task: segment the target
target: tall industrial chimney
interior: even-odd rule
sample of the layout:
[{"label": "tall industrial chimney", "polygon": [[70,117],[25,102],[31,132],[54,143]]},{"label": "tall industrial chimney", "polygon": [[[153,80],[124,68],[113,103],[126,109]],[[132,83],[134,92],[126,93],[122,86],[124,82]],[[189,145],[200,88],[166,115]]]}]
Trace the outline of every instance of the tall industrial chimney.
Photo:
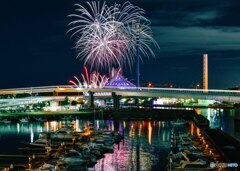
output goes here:
[{"label": "tall industrial chimney", "polygon": [[204,54],[203,57],[203,88],[204,90],[208,90],[208,54]]}]

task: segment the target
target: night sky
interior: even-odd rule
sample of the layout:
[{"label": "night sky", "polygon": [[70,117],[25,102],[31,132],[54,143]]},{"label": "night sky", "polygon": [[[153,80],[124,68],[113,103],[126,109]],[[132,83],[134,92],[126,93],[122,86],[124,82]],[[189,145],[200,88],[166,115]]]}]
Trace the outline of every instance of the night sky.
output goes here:
[{"label": "night sky", "polygon": [[[144,63],[140,65],[141,75],[141,83],[152,82],[156,84],[173,83],[178,87],[189,88],[198,83],[202,83],[202,59],[203,53],[208,53],[209,57],[209,88],[214,89],[218,88],[225,89],[240,85],[240,0],[139,0],[135,0],[130,2],[146,10],[146,17],[151,21],[152,25],[153,34],[161,49],[156,52],[156,58],[144,59]],[[1,61],[0,70],[0,88],[7,88],[67,84],[69,79],[73,78],[73,75],[80,75],[83,71],[83,62],[76,59],[76,53],[73,48],[75,40],[66,33],[69,28],[68,23],[73,20],[67,16],[75,11],[74,4],[78,3],[86,5],[85,1],[77,0],[2,0],[0,7],[0,57]],[[135,72],[125,68],[123,75],[134,82],[135,76]],[[111,4],[115,1],[107,1],[107,4]],[[115,2],[124,3],[119,0]]]}]

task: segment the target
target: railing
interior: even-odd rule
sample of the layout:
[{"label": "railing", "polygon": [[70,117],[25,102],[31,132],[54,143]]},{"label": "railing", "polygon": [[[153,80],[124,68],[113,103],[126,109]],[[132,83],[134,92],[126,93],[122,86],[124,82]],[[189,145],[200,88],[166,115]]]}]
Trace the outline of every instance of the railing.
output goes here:
[{"label": "railing", "polygon": [[200,89],[191,89],[173,88],[158,88],[148,87],[130,88],[130,89],[126,87],[127,88],[122,87],[120,88],[108,87],[111,88],[113,92],[114,91],[138,92],[165,92],[178,93],[176,92],[183,93],[200,94],[209,95],[213,95],[211,94],[218,95],[216,94],[223,95],[240,96],[240,91],[238,90],[224,90],[212,89],[208,90]]},{"label": "railing", "polygon": [[65,98],[65,96],[58,96],[48,97],[44,97],[38,96],[40,97],[35,97],[19,98],[4,99],[0,99],[0,108],[8,107],[9,106],[13,106],[29,104],[35,104],[39,102],[48,101],[61,100]]},{"label": "railing", "polygon": [[[77,88],[73,86],[67,85],[56,85],[58,86],[53,86],[31,87],[24,88],[4,89],[0,89],[0,95],[5,94],[16,94],[27,93],[31,95],[33,93],[52,92],[56,91],[57,93],[66,92],[86,92],[90,91],[95,92],[94,96],[111,96],[111,92],[115,92],[120,95],[125,96],[145,96],[154,97],[163,96],[167,97],[174,96],[181,98],[195,97],[201,99],[213,99],[218,100],[235,102],[240,103],[240,90],[221,90],[213,89],[209,90],[197,89],[193,89],[171,88],[166,88],[144,87],[135,88],[123,87],[116,87],[94,88]],[[33,101],[52,100],[50,99],[57,100],[61,99],[65,96],[49,96],[45,97],[37,96],[31,96],[23,98],[7,99],[0,99],[0,108],[9,105],[9,103],[13,103],[17,104],[24,103],[30,103]]]},{"label": "railing", "polygon": [[135,87],[131,88],[127,87],[115,87],[95,88],[74,88],[74,86],[68,85],[58,85],[56,86],[50,86],[32,87],[22,88],[4,89],[0,89],[0,95],[3,94],[12,94],[29,93],[29,94],[33,93],[50,92],[55,92],[53,91],[60,92],[66,92],[77,91],[81,92],[94,91],[92,92],[98,91],[105,92],[103,91],[112,92],[116,91],[135,92],[160,92],[158,91],[165,92],[171,92],[190,93],[209,94],[213,94],[230,95],[234,95],[239,96],[240,94],[240,90],[225,90],[211,89],[207,90],[199,89],[193,89],[173,88],[165,88],[145,87]]}]

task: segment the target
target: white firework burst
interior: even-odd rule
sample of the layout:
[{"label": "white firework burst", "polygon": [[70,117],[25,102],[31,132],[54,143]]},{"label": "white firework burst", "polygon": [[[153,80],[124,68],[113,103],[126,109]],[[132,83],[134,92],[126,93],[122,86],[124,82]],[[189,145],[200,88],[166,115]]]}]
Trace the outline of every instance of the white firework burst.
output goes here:
[{"label": "white firework burst", "polygon": [[69,24],[71,27],[68,32],[72,32],[72,36],[76,36],[77,39],[75,48],[77,49],[77,58],[83,60],[85,65],[89,65],[91,69],[106,68],[111,68],[115,66],[123,67],[125,65],[131,66],[135,59],[135,55],[137,50],[136,43],[138,40],[138,46],[141,56],[149,56],[149,52],[153,57],[154,55],[150,45],[153,44],[158,47],[158,45],[152,37],[152,32],[150,28],[150,22],[143,16],[145,12],[143,9],[133,5],[129,2],[126,2],[122,5],[116,3],[112,6],[108,6],[105,2],[101,5],[100,2],[87,2],[88,9],[79,4],[76,5],[76,14],[69,15],[75,19]]}]

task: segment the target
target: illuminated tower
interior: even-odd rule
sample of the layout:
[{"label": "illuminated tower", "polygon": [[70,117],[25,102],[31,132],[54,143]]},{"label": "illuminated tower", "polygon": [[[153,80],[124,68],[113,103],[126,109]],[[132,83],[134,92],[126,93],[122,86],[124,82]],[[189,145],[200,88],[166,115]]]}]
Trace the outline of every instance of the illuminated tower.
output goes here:
[{"label": "illuminated tower", "polygon": [[140,71],[139,66],[140,68],[139,64],[140,56],[139,48],[140,44],[140,20],[138,19],[131,21],[133,22],[133,26],[136,32],[135,35],[136,33],[136,87],[139,87],[140,85]]},{"label": "illuminated tower", "polygon": [[204,54],[203,57],[203,88],[204,90],[208,90],[208,54]]}]

